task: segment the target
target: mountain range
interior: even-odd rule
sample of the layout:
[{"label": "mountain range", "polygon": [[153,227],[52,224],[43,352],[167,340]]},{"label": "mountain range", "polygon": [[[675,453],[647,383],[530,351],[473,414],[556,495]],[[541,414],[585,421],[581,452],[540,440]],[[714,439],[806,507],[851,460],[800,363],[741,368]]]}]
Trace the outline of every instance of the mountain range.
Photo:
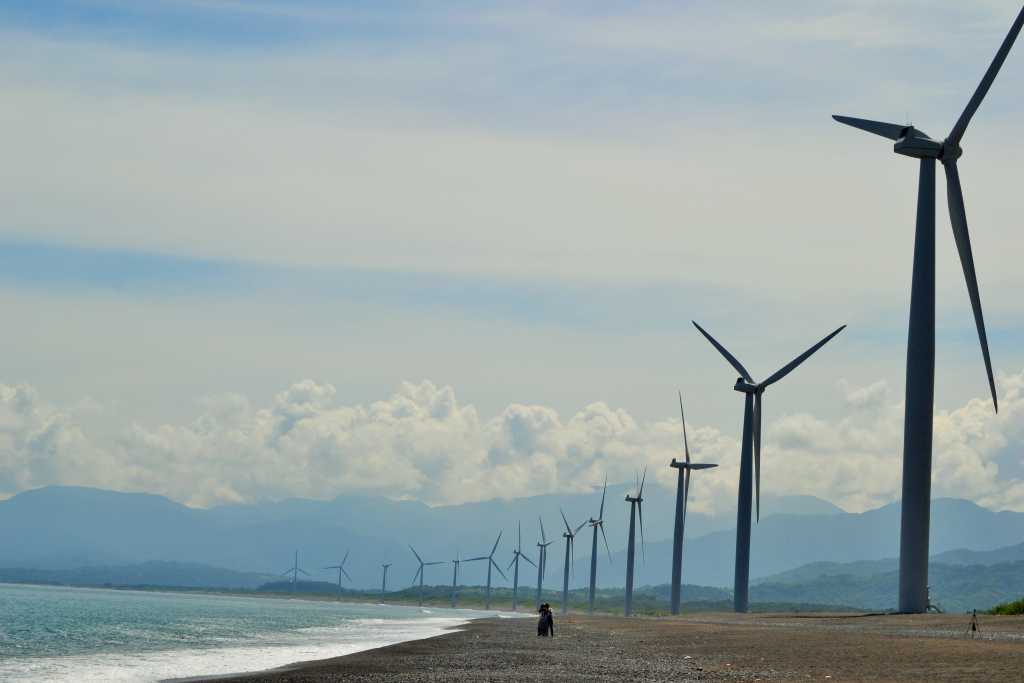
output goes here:
[{"label": "mountain range", "polygon": [[[427,561],[486,554],[500,529],[504,534],[496,557],[503,567],[510,561],[517,520],[523,520],[523,550],[535,557],[539,515],[543,518],[548,538],[557,540],[549,556],[549,584],[557,583],[563,556],[559,507],[574,525],[596,514],[601,492],[543,496],[440,507],[370,496],[343,496],[330,501],[300,499],[199,509],[186,507],[160,496],[74,487],[49,487],[21,493],[0,503],[0,568],[55,571],[91,567],[123,567],[144,563],[194,563],[255,575],[279,575],[291,566],[294,551],[298,549],[300,565],[317,578],[330,579],[323,567],[337,562],[348,548],[353,550],[347,568],[357,589],[380,586],[380,562],[395,562],[389,581],[395,589],[408,584],[417,566],[407,544],[412,543]],[[761,522],[754,526],[751,575],[755,582],[816,563],[878,562],[866,576],[887,570],[884,563],[896,555],[900,510],[898,503],[862,513],[847,513],[825,501],[810,497],[764,497]],[[1009,547],[1024,541],[1024,513],[991,511],[964,500],[936,499],[932,507],[932,549],[948,564],[995,564],[1019,559],[1019,551]],[[684,582],[731,588],[734,541],[734,512],[713,516],[694,513],[688,516]],[[671,492],[654,490],[645,501],[646,561],[638,566],[638,585],[667,583],[670,563],[673,500]],[[598,575],[601,586],[621,586],[624,582],[624,536],[628,510],[621,500],[628,486],[609,486],[605,515],[613,562],[601,555]],[[589,529],[584,528],[578,540],[573,586],[585,585],[590,543]],[[467,584],[483,582],[484,563],[464,565],[460,575]],[[441,566],[428,568],[427,583],[450,582],[450,568]],[[816,576],[829,576],[827,567]]]}]

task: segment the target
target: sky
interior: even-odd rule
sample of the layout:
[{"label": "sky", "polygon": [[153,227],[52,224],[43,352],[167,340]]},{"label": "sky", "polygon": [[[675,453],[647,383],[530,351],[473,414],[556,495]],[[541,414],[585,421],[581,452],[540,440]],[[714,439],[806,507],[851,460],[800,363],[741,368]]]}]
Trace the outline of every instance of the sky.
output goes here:
[{"label": "sky", "polygon": [[[676,391],[684,393],[697,458],[720,462],[698,506],[726,508],[735,490],[742,405],[731,370],[689,323],[696,319],[762,378],[843,323],[849,328],[766,395],[765,489],[778,494],[810,492],[856,512],[899,497],[903,379],[917,168],[883,141],[832,122],[833,112],[913,124],[937,138],[948,133],[1020,7],[1011,2],[896,1],[452,3],[285,0],[10,0],[0,5],[0,307],[0,496],[54,483],[158,492],[191,505],[370,492],[440,504],[543,492],[588,490],[605,476],[624,482],[646,463],[667,488],[681,438]],[[969,129],[960,166],[1002,411],[994,413],[939,181],[937,216],[936,494],[966,497],[995,509],[1024,510],[1022,291],[1019,172],[1024,54],[1017,45]]]}]

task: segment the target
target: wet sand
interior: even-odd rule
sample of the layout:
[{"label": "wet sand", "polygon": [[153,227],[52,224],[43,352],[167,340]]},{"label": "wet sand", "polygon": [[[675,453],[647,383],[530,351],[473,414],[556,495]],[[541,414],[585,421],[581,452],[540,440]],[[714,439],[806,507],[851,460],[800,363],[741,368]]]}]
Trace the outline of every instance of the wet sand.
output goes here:
[{"label": "wet sand", "polygon": [[1024,681],[1024,617],[981,616],[981,637],[971,640],[966,633],[969,617],[962,615],[839,616],[701,614],[675,618],[632,618],[572,615],[556,618],[556,638],[537,638],[533,619],[482,619],[444,636],[405,643],[328,660],[298,664],[272,671],[235,676],[220,680],[273,682],[370,681],[693,681],[818,680],[841,681],[929,681],[933,683],[972,681]]}]

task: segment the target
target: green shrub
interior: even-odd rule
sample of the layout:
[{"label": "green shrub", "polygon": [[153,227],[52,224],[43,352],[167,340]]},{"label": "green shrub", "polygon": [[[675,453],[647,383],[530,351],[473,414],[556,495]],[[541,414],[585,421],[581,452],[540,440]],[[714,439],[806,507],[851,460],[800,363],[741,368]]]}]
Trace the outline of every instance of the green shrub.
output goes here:
[{"label": "green shrub", "polygon": [[990,610],[990,614],[1009,615],[1019,615],[1024,614],[1024,598],[1016,601],[1004,603],[997,605]]}]

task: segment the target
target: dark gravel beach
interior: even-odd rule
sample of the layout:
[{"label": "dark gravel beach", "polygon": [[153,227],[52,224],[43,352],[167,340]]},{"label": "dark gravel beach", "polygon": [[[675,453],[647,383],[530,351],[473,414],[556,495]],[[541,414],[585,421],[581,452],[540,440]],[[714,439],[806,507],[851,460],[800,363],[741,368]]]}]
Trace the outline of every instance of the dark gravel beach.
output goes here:
[{"label": "dark gravel beach", "polygon": [[234,681],[286,682],[357,681],[521,681],[525,680],[634,681],[692,681],[818,680],[841,681],[929,681],[935,683],[971,681],[1024,681],[1024,617],[982,617],[982,638],[972,640],[965,636],[968,617],[962,615],[834,616],[704,614],[678,618],[565,617],[557,619],[555,639],[537,638],[533,619],[483,619],[441,637],[409,642],[329,660],[299,664],[273,671],[230,677]]}]

